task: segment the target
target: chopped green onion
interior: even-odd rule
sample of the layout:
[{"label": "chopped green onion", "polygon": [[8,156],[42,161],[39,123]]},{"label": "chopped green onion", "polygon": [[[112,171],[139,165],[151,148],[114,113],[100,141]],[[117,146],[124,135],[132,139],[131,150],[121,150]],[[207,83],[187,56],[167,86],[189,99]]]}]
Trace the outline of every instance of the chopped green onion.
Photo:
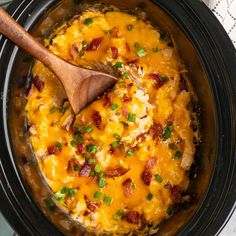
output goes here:
[{"label": "chopped green onion", "polygon": [[114,138],[117,140],[120,140],[121,138],[119,134],[114,134]]},{"label": "chopped green onion", "polygon": [[173,207],[169,207],[167,210],[167,214],[170,216],[172,216],[174,214],[174,210]]},{"label": "chopped green onion", "polygon": [[158,174],[157,175],[156,173],[155,178],[159,183],[162,183],[163,182],[163,178]]},{"label": "chopped green onion", "polygon": [[133,113],[129,113],[128,116],[128,121],[133,122],[135,122],[136,116],[137,115]]},{"label": "chopped green onion", "polygon": [[153,194],[149,193],[146,198],[147,200],[151,201],[153,198]]},{"label": "chopped green onion", "polygon": [[82,47],[83,49],[87,49],[89,45],[89,43],[85,40],[83,40],[82,43]]},{"label": "chopped green onion", "polygon": [[130,31],[133,29],[133,25],[132,24],[128,24],[127,26],[127,30]]},{"label": "chopped green onion", "polygon": [[171,124],[167,126],[165,130],[163,135],[163,139],[164,141],[168,139],[168,137],[169,139],[174,129],[173,125]]},{"label": "chopped green onion", "polygon": [[139,47],[136,51],[137,56],[142,57],[146,56],[147,54],[148,53],[144,50],[146,49],[140,48]]},{"label": "chopped green onion", "polygon": [[63,114],[65,114],[66,110],[66,108],[62,107],[60,112]]},{"label": "chopped green onion", "polygon": [[62,189],[55,193],[55,195],[56,199],[60,201],[64,201],[66,195],[70,196],[68,197],[73,197],[75,195],[76,191],[75,189],[66,187],[63,187]]},{"label": "chopped green onion", "polygon": [[98,180],[98,183],[99,187],[103,188],[105,185],[105,181],[101,176]]},{"label": "chopped green onion", "polygon": [[118,69],[123,67],[123,63],[119,61],[117,61],[114,66],[114,67]]},{"label": "chopped green onion", "polygon": [[94,171],[97,173],[101,172],[99,164],[96,164],[94,168]]},{"label": "chopped green onion", "polygon": [[84,22],[84,24],[88,26],[89,25],[93,23],[93,19],[91,18],[86,18]]},{"label": "chopped green onion", "polygon": [[120,217],[120,218],[124,216],[124,211],[122,210],[118,210],[115,215],[116,217]]},{"label": "chopped green onion", "polygon": [[157,46],[156,48],[152,48],[153,53],[154,52],[158,52],[159,50],[159,48]]},{"label": "chopped green onion", "polygon": [[161,78],[160,76],[160,81],[163,82],[168,81],[170,79],[166,76],[162,76]]},{"label": "chopped green onion", "polygon": [[77,145],[75,141],[73,139],[72,141],[71,139],[70,144],[72,147],[77,147]]},{"label": "chopped green onion", "polygon": [[55,206],[55,204],[51,196],[47,197],[45,200],[44,198],[45,205],[46,205],[48,209],[52,210]]},{"label": "chopped green onion", "polygon": [[68,193],[69,198],[70,197],[73,197],[75,195],[76,191],[75,189],[69,188],[67,193]]},{"label": "chopped green onion", "polygon": [[87,160],[89,165],[90,163],[91,165],[95,163],[93,162],[95,162],[93,158],[88,158]]},{"label": "chopped green onion", "polygon": [[111,201],[112,201],[111,197],[107,195],[105,195],[103,199],[103,202],[108,205],[110,206],[111,205]]},{"label": "chopped green onion", "polygon": [[75,140],[80,143],[83,143],[83,139],[84,140],[82,135],[78,134],[77,136],[76,134]]},{"label": "chopped green onion", "polygon": [[50,108],[50,113],[55,113],[57,111],[57,107],[53,106],[55,107]]},{"label": "chopped green onion", "polygon": [[173,157],[173,159],[178,159],[182,157],[182,152],[180,151],[176,151],[176,152]]},{"label": "chopped green onion", "polygon": [[127,149],[126,155],[130,157],[134,155],[134,153],[130,148],[128,151]]},{"label": "chopped green onion", "polygon": [[98,150],[98,145],[96,144],[91,144],[87,146],[87,151],[92,154],[96,154]]},{"label": "chopped green onion", "polygon": [[88,133],[92,132],[93,128],[92,126],[86,126],[85,129],[84,129],[86,133]]},{"label": "chopped green onion", "polygon": [[73,165],[73,171],[79,171],[80,170],[79,166],[75,165],[74,167]]},{"label": "chopped green onion", "polygon": [[111,108],[113,111],[117,109],[119,106],[118,104],[113,103],[111,107]]},{"label": "chopped green onion", "polygon": [[55,145],[57,148],[61,149],[62,148],[62,144],[60,142],[56,142]]},{"label": "chopped green onion", "polygon": [[87,153],[82,153],[82,157],[86,159],[88,158],[88,157]]},{"label": "chopped green onion", "polygon": [[169,143],[168,146],[171,150],[176,150],[177,148],[177,146],[173,143]]},{"label": "chopped green onion", "polygon": [[97,173],[98,177],[102,178],[104,174],[102,172],[98,172],[100,173]]},{"label": "chopped green onion", "polygon": [[74,128],[76,132],[79,132],[84,131],[84,126],[82,125],[76,125],[78,126],[74,126],[76,127]]},{"label": "chopped green onion", "polygon": [[79,51],[79,56],[81,57],[86,53],[82,50]]},{"label": "chopped green onion", "polygon": [[100,191],[96,191],[93,196],[95,199],[99,199],[102,193]]},{"label": "chopped green onion", "polygon": [[111,144],[112,148],[116,148],[120,146],[120,141],[116,140],[118,141],[116,141]]},{"label": "chopped green onion", "polygon": [[128,78],[129,74],[126,72],[125,72],[121,74],[121,78],[123,79]]},{"label": "chopped green onion", "polygon": [[96,175],[95,171],[92,170],[90,173],[90,176],[94,177]]}]

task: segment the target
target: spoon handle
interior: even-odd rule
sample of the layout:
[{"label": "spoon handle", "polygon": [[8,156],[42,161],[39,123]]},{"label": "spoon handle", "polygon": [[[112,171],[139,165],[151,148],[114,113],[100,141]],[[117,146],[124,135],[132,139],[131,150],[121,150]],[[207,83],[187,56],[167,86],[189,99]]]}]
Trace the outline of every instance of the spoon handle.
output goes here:
[{"label": "spoon handle", "polygon": [[16,44],[45,64],[47,66],[52,69],[53,65],[51,63],[60,60],[58,57],[53,54],[42,45],[36,40],[28,33],[26,32],[24,28],[17,23],[10,15],[1,8],[0,9],[0,33],[1,33],[7,37]]}]

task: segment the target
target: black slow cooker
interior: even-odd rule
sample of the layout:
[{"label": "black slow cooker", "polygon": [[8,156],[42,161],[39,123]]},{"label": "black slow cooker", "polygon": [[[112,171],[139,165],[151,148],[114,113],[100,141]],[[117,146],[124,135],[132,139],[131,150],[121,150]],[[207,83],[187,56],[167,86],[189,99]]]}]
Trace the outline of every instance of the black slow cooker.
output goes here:
[{"label": "black slow cooker", "polygon": [[[201,143],[196,154],[194,166],[189,174],[192,180],[189,191],[195,194],[194,201],[187,206],[183,206],[172,218],[161,225],[158,235],[217,235],[228,221],[236,206],[236,154],[235,149],[236,145],[236,52],[229,38],[221,25],[202,1],[196,0],[104,0],[104,4],[112,4],[121,8],[141,10],[147,13],[148,19],[165,30],[170,32],[178,46],[178,52],[183,60],[189,73],[190,80],[199,98],[201,131]],[[28,55],[3,36],[0,36],[0,86],[1,90],[0,153],[0,209],[8,221],[19,235],[83,235],[87,235],[86,230],[70,220],[68,216],[60,209],[49,209],[45,207],[45,200],[51,192],[41,176],[28,141],[27,124],[25,119],[24,108],[26,102],[24,94],[27,89],[32,61]],[[7,10],[15,19],[40,40],[49,35],[51,29],[64,20],[69,18],[82,9],[85,3],[93,3],[93,0],[15,0]]]}]

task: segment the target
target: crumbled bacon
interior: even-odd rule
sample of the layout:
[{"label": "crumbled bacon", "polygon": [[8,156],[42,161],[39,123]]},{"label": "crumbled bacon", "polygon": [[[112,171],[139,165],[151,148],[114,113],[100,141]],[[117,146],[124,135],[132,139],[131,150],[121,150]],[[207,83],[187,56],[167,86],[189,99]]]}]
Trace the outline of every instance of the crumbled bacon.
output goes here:
[{"label": "crumbled bacon", "polygon": [[155,166],[157,162],[157,158],[155,157],[151,157],[153,158],[150,158],[147,162],[145,166],[145,170],[146,169],[150,170],[151,169]]},{"label": "crumbled bacon", "polygon": [[39,92],[43,92],[42,91],[44,87],[44,82],[39,78],[40,77],[36,75],[36,76],[33,77],[32,80],[33,85],[36,87]]},{"label": "crumbled bacon", "polygon": [[[69,172],[69,173],[74,175],[75,176],[79,176],[79,172],[80,166],[79,162],[74,158],[73,158],[69,160],[68,163],[67,172]],[[78,171],[75,171],[75,169],[78,169]]]},{"label": "crumbled bacon", "polygon": [[48,147],[47,150],[49,155],[54,154],[54,155],[58,155],[61,151],[62,150],[54,145],[52,145]]},{"label": "crumbled bacon", "polygon": [[182,191],[180,187],[176,185],[177,186],[174,186],[170,188],[171,198],[174,203],[174,204],[178,204],[181,203],[182,197]]},{"label": "crumbled bacon", "polygon": [[126,51],[129,52],[130,52],[130,47],[128,43],[126,41],[125,45]]},{"label": "crumbled bacon", "polygon": [[100,46],[103,40],[103,37],[101,37],[97,38],[92,39],[92,41],[91,41],[86,49],[88,51],[94,51],[98,50],[98,49]]},{"label": "crumbled bacon", "polygon": [[137,59],[134,59],[126,61],[127,64],[130,65],[134,65],[139,61],[138,57]]},{"label": "crumbled bacon", "polygon": [[152,135],[154,140],[156,141],[161,138],[163,134],[163,130],[161,124],[154,122],[152,126],[151,126],[149,130],[149,134]]},{"label": "crumbled bacon", "polygon": [[127,94],[124,94],[122,98],[123,103],[124,102],[128,102],[132,101],[132,97],[128,97]]},{"label": "crumbled bacon", "polygon": [[125,197],[130,197],[132,195],[133,183],[132,179],[130,178],[126,179],[122,184],[123,190]]},{"label": "crumbled bacon", "polygon": [[137,136],[137,141],[140,142],[145,142],[146,141],[146,137],[144,133],[141,134]]},{"label": "crumbled bacon", "polygon": [[90,173],[92,169],[92,165],[86,164],[81,168],[79,175],[82,177],[89,177]]},{"label": "crumbled bacon", "polygon": [[91,213],[89,211],[85,210],[83,216],[87,216]]},{"label": "crumbled bacon", "polygon": [[96,210],[99,206],[99,204],[94,202],[91,202],[87,196],[88,195],[84,195],[84,199],[86,203],[88,209],[92,212],[96,211]]},{"label": "crumbled bacon", "polygon": [[164,80],[162,82],[161,77],[160,75],[156,73],[151,73],[153,74],[149,74],[149,78],[150,77],[155,81],[154,86],[155,89],[158,89],[162,87],[162,86],[168,81]]},{"label": "crumbled bacon", "polygon": [[82,154],[85,150],[85,148],[84,144],[78,143],[77,146],[77,152],[78,154]]},{"label": "crumbled bacon", "polygon": [[127,221],[128,223],[133,224],[139,224],[140,220],[140,216],[139,212],[135,211],[130,211],[128,212],[121,218]]},{"label": "crumbled bacon", "polygon": [[118,55],[118,49],[116,47],[112,46],[111,48],[112,54],[113,59],[117,59]]},{"label": "crumbled bacon", "polygon": [[150,170],[145,168],[141,175],[141,179],[142,179],[145,185],[150,186],[152,178],[152,174]]},{"label": "crumbled bacon", "polygon": [[128,116],[129,110],[127,106],[125,105],[123,105],[122,108],[122,115],[127,118]]},{"label": "crumbled bacon", "polygon": [[104,100],[103,107],[107,108],[111,107],[112,103],[110,95],[107,93],[105,93],[103,97],[104,97]]},{"label": "crumbled bacon", "polygon": [[119,38],[119,29],[117,27],[113,27],[111,30],[111,37],[115,38]]},{"label": "crumbled bacon", "polygon": [[113,178],[114,177],[122,176],[123,175],[129,171],[129,169],[127,169],[121,166],[116,166],[114,167],[109,167],[104,171],[104,175],[107,177]]},{"label": "crumbled bacon", "polygon": [[92,116],[93,121],[95,126],[99,129],[100,129],[101,123],[102,121],[100,113],[97,111],[93,111]]}]

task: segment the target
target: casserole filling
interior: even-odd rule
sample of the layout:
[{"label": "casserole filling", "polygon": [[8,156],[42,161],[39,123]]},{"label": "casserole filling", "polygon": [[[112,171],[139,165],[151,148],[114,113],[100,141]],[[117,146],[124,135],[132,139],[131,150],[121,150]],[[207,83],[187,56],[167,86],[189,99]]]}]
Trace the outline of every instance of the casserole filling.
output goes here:
[{"label": "casserole filling", "polygon": [[148,22],[140,17],[116,10],[111,12],[102,12],[95,10],[88,10],[77,16],[57,29],[50,38],[45,40],[45,45],[54,53],[69,62],[87,67],[108,68],[113,70],[118,75],[118,81],[114,87],[75,116],[65,95],[63,88],[54,75],[40,62],[36,60],[32,73],[32,83],[28,96],[27,110],[31,143],[41,171],[53,193],[53,199],[76,220],[91,230],[115,233],[144,232],[155,233],[154,228],[150,230],[148,226],[155,227],[173,214],[175,205],[188,201],[190,197],[186,194],[189,184],[188,172],[194,160],[195,144],[198,139],[198,134],[195,128],[197,122],[196,115],[190,108],[191,102],[196,98],[189,84],[183,77],[184,70],[174,48],[168,39]]}]

